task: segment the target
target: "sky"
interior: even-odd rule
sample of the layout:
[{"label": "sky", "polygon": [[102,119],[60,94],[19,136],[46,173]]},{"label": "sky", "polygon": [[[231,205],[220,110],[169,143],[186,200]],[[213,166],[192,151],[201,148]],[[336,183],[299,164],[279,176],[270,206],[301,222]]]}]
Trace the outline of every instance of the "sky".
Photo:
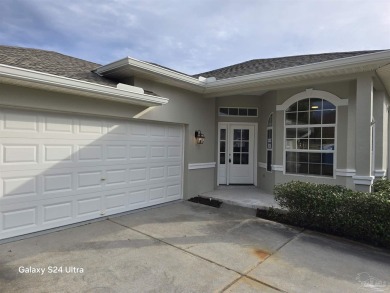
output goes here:
[{"label": "sky", "polygon": [[194,74],[254,59],[332,52],[385,49],[390,49],[390,0],[182,0],[1,0],[0,11],[0,44],[50,50],[101,64],[106,64],[129,56],[136,59],[152,62],[189,74]]}]

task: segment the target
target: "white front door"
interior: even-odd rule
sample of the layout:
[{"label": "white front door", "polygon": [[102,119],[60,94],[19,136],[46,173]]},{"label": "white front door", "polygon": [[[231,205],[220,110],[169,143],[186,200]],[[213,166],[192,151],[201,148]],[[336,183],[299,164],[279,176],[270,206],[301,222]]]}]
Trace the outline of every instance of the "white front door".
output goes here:
[{"label": "white front door", "polygon": [[220,124],[219,131],[219,162],[218,166],[219,180],[218,184],[255,184],[254,176],[255,158],[254,159],[255,147],[255,125],[251,124],[229,124]]}]

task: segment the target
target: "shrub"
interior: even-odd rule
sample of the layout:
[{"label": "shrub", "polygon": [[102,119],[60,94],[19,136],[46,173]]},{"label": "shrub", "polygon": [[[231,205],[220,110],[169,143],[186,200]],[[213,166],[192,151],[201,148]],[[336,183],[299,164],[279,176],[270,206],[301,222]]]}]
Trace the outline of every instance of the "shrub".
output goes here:
[{"label": "shrub", "polygon": [[379,179],[375,181],[373,185],[373,191],[376,192],[382,192],[387,194],[390,199],[390,181],[386,179]]},{"label": "shrub", "polygon": [[[285,222],[304,227],[338,235],[365,242],[390,248],[390,193],[383,191],[386,188],[378,189],[382,191],[371,193],[359,192],[348,189],[344,187],[321,184],[317,184],[295,181],[279,185],[275,187],[275,197],[280,206],[288,210],[287,214],[276,216],[275,211],[271,210],[268,216],[281,219]],[[379,188],[389,185],[387,183],[378,184]]]}]

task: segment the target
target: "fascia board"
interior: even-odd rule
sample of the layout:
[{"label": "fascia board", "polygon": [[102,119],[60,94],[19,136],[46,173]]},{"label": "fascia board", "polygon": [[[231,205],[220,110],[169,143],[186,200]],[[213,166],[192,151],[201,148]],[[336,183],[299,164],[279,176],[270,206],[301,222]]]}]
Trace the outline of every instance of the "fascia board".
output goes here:
[{"label": "fascia board", "polygon": [[127,66],[129,66],[134,69],[144,71],[150,74],[155,74],[161,77],[166,77],[193,85],[203,87],[206,83],[196,78],[177,72],[152,64],[129,57],[113,62],[107,65],[102,66],[95,70],[96,73],[103,76],[113,72],[118,69],[121,69]]},{"label": "fascia board", "polygon": [[[390,60],[390,49],[386,51],[338,59],[303,65],[276,70],[229,78],[220,80],[205,82],[189,76],[142,61],[128,57],[98,68],[95,72],[104,76],[104,75],[123,68],[129,66],[134,69],[143,71],[149,74],[165,78],[171,79],[176,86],[194,90],[205,94],[215,94],[220,91],[229,90],[235,87],[240,87],[249,86],[264,82],[301,75],[316,74],[332,70],[349,69],[355,68],[356,66],[375,65],[381,66],[385,62]],[[356,73],[361,72],[357,68]],[[196,86],[191,88],[190,86]]]},{"label": "fascia board", "polygon": [[7,79],[16,80],[20,82],[32,83],[37,87],[46,88],[51,88],[62,89],[61,92],[67,92],[78,93],[81,95],[93,95],[102,99],[146,106],[151,106],[162,105],[168,103],[169,99],[150,95],[137,93],[119,89],[108,86],[96,84],[92,83],[54,75],[0,64],[0,77]]},{"label": "fascia board", "polygon": [[129,64],[128,61],[129,57],[126,57],[110,63],[106,65],[101,66],[94,70],[94,72],[101,76],[104,76],[111,72],[117,70],[115,69],[120,69],[124,66],[128,65]]},{"label": "fascia board", "polygon": [[233,86],[238,84],[242,86],[243,84],[248,83],[266,81],[274,79],[285,78],[291,76],[305,74],[314,74],[330,70],[345,69],[354,67],[358,65],[362,66],[370,64],[378,64],[380,67],[380,62],[390,61],[390,50],[382,52],[350,57],[341,59],[332,60],[316,63],[292,67],[276,70],[235,77],[219,80],[206,84],[206,94],[209,90],[218,88],[222,89],[226,87]]}]

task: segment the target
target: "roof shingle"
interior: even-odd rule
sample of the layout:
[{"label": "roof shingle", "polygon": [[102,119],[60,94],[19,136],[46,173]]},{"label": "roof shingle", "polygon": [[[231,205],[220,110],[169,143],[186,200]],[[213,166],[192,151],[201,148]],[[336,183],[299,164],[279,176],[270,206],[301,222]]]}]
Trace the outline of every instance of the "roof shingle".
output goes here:
[{"label": "roof shingle", "polygon": [[196,78],[200,76],[207,77],[214,77],[217,79],[222,79],[269,71],[292,67],[309,64],[344,58],[379,52],[384,50],[373,50],[371,51],[361,51],[347,52],[329,53],[306,55],[284,57],[263,59],[256,59],[225,67],[206,72],[193,75]]},{"label": "roof shingle", "polygon": [[35,49],[7,46],[0,46],[0,64],[2,64],[51,74],[70,78],[94,83],[109,86],[116,87],[118,82],[100,76],[92,71],[102,65],[62,54],[57,52]]},{"label": "roof shingle", "polygon": [[[116,87],[118,81],[103,77],[93,71],[102,65],[52,51],[17,47],[11,46],[0,46],[0,64],[8,65],[55,75],[61,76],[108,86]],[[223,79],[251,74],[292,67],[332,60],[379,52],[384,50],[373,50],[371,51],[365,51],[345,52],[316,54],[263,59],[256,59],[225,67],[206,72],[193,75],[196,79],[200,76],[207,77],[214,77],[217,79]],[[153,63],[149,63],[165,69],[173,70],[163,66]]]}]

